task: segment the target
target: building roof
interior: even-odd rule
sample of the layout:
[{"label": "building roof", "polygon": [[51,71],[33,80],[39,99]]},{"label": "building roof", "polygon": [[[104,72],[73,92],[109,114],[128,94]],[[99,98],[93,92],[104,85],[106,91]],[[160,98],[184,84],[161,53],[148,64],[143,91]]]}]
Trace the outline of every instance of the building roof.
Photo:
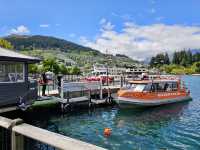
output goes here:
[{"label": "building roof", "polygon": [[137,80],[129,81],[129,83],[136,84],[142,84],[155,83],[168,82],[177,82],[180,80],[176,79],[156,79],[154,80]]},{"label": "building roof", "polygon": [[20,62],[35,63],[40,62],[40,59],[35,57],[28,56],[23,54],[18,53],[14,51],[13,51],[3,48],[0,47],[0,61],[11,61]]}]

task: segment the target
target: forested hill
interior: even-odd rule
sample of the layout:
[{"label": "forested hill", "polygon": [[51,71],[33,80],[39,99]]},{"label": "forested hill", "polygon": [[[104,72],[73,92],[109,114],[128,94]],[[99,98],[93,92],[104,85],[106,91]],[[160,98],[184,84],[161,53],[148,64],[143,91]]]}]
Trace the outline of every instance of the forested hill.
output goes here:
[{"label": "forested hill", "polygon": [[[39,57],[42,59],[45,59],[50,57],[54,57],[58,60],[64,61],[68,60],[75,63],[80,66],[91,66],[96,63],[100,63],[101,64],[108,60],[108,55],[106,55],[97,50],[95,50],[91,48],[85,47],[78,44],[54,37],[37,35],[33,36],[21,35],[9,35],[11,36],[4,37],[4,39],[10,42],[14,48],[15,50],[19,50],[20,52],[25,54],[34,56]],[[132,59],[125,55],[119,54],[115,55],[117,56],[109,55],[109,57],[111,61],[109,64],[113,66],[120,66],[122,67],[127,65],[131,65],[135,63],[138,63],[138,61]]]},{"label": "forested hill", "polygon": [[100,52],[96,50],[86,47],[61,39],[53,37],[47,36],[36,35],[32,36],[22,35],[11,35],[3,38],[8,41],[13,45],[15,50],[32,50],[36,49],[53,50],[59,50],[64,52],[68,52],[79,53],[82,51],[86,52],[90,52],[97,55],[101,53]]}]

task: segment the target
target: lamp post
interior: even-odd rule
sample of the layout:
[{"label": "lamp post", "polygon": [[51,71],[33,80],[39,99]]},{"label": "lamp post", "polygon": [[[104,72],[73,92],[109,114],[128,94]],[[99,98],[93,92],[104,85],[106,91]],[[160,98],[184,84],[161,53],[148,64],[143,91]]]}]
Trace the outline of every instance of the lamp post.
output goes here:
[{"label": "lamp post", "polygon": [[109,83],[109,80],[108,82],[109,74],[109,62],[113,60],[110,58],[109,57],[108,50],[106,50],[106,83],[108,87]]},{"label": "lamp post", "polygon": [[106,65],[107,66],[106,70],[106,74],[107,78],[106,76],[107,87],[109,83],[108,82],[108,77],[109,75],[108,70],[109,72],[108,67],[108,61]]}]

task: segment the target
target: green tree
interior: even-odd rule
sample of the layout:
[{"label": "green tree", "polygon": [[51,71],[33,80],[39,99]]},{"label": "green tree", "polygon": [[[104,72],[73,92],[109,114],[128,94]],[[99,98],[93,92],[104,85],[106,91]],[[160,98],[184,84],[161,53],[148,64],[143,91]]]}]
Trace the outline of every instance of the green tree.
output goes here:
[{"label": "green tree", "polygon": [[76,65],[75,67],[72,68],[72,74],[75,75],[80,75],[81,73],[80,67],[79,69]]},{"label": "green tree", "polygon": [[187,53],[187,65],[192,65],[193,61],[193,56],[191,51],[189,51],[191,50],[187,51],[186,55]]},{"label": "green tree", "polygon": [[36,74],[34,73],[39,73],[38,65],[34,64],[30,64],[29,67],[29,73]]},{"label": "green tree", "polygon": [[179,68],[175,68],[171,71],[171,75],[172,74],[182,75],[185,74],[185,68],[181,66],[177,67]]},{"label": "green tree", "polygon": [[193,56],[191,52],[192,51],[188,51],[184,50],[183,51],[177,52],[174,53],[172,61],[173,64],[181,65],[187,67],[191,65],[192,65],[193,61]]},{"label": "green tree", "polygon": [[149,63],[151,67],[159,67],[163,65],[168,64],[166,65],[170,64],[170,62],[169,57],[167,53],[163,54],[164,53],[159,53],[161,54],[158,54],[154,57],[152,57],[150,63]]},{"label": "green tree", "polygon": [[171,65],[164,65],[160,67],[160,70],[170,74],[171,73],[173,69],[175,69],[181,67],[174,64],[169,64]]},{"label": "green tree", "polygon": [[195,72],[196,73],[200,73],[200,62],[197,62],[192,65],[194,66],[192,66]]},{"label": "green tree", "polygon": [[151,67],[155,67],[156,66],[155,62],[156,64],[156,58],[154,57],[152,57],[149,64]]},{"label": "green tree", "polygon": [[50,71],[56,73],[54,74],[58,74],[60,72],[60,68],[58,63],[55,58],[47,58],[49,59],[45,59],[42,63],[45,71]]},{"label": "green tree", "polygon": [[174,52],[172,62],[174,64],[180,64],[178,56],[178,52]]},{"label": "green tree", "polygon": [[170,60],[168,54],[169,53],[165,53],[164,60],[164,64],[169,65],[170,64]]},{"label": "green tree", "polygon": [[0,39],[0,47],[8,49],[13,49],[13,47],[10,42],[6,41],[8,40]]},{"label": "green tree", "polygon": [[58,67],[60,67],[60,72],[65,75],[69,75],[70,73],[70,69],[68,68],[63,64],[62,64]]},{"label": "green tree", "polygon": [[200,61],[200,53],[196,53],[195,55],[194,53],[192,60],[193,62],[197,62]]}]

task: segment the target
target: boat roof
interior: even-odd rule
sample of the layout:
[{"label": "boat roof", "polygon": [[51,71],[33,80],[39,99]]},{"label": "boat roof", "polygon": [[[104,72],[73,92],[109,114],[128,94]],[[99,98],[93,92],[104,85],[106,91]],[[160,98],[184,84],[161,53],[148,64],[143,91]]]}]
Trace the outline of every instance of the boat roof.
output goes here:
[{"label": "boat roof", "polygon": [[8,61],[23,62],[32,63],[36,63],[41,61],[39,58],[33,57],[18,53],[14,51],[3,48],[0,47],[0,60],[3,61]]},{"label": "boat roof", "polygon": [[129,81],[129,83],[136,84],[143,84],[154,83],[167,82],[177,82],[180,80],[176,79],[155,79],[153,80],[135,80]]}]

